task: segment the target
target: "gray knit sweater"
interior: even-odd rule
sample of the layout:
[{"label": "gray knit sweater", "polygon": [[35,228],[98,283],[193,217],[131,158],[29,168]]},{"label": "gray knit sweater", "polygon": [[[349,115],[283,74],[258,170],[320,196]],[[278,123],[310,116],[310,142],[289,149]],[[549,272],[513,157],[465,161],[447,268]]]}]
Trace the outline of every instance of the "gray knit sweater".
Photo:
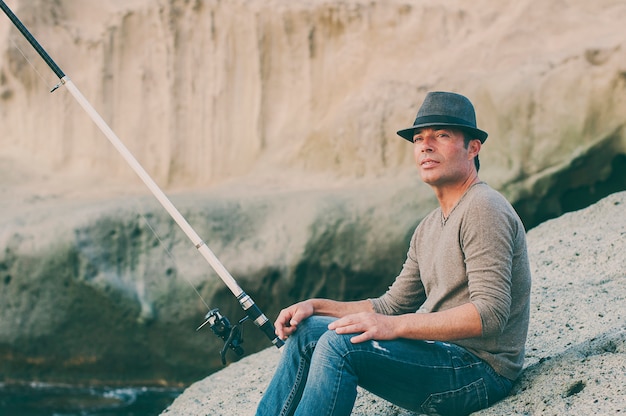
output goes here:
[{"label": "gray knit sweater", "polygon": [[529,304],[531,280],[524,227],[516,212],[504,197],[482,182],[474,185],[467,191],[445,219],[440,208],[433,211],[419,224],[414,233],[403,269],[387,292],[379,298],[371,299],[375,312],[391,315],[416,312],[423,313],[441,311],[470,302],[475,305],[482,319],[483,334],[479,337],[454,341],[490,364],[496,372],[512,380],[517,378],[523,366],[525,344],[529,321]]}]

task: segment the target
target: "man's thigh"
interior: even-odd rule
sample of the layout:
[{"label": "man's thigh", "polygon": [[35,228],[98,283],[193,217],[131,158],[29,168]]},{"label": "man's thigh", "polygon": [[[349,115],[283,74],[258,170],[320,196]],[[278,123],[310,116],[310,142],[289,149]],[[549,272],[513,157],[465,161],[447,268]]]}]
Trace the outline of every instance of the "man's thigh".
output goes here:
[{"label": "man's thigh", "polygon": [[404,408],[428,413],[455,414],[462,414],[481,409],[504,396],[510,388],[510,384],[499,386],[498,393],[494,393],[493,383],[499,383],[500,378],[486,363],[463,348],[452,343],[401,339],[389,341],[369,341],[358,344],[348,344],[350,336],[336,336],[345,337],[343,341],[347,352],[345,358],[357,376],[359,385],[377,395]]}]

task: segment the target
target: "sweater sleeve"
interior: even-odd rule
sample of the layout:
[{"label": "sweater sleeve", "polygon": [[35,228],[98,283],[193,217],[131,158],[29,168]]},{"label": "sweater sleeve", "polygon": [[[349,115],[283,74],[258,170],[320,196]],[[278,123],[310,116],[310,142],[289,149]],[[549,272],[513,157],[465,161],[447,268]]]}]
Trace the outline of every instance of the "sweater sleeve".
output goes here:
[{"label": "sweater sleeve", "polygon": [[506,326],[511,312],[512,268],[513,251],[517,234],[525,231],[519,229],[519,225],[509,206],[501,201],[499,197],[482,200],[478,199],[476,204],[472,204],[461,227],[461,241],[465,255],[465,260],[470,300],[476,307],[481,317],[484,336],[492,336],[500,334]]},{"label": "sweater sleeve", "polygon": [[406,259],[401,271],[387,291],[381,296],[370,300],[375,311],[387,315],[396,315],[415,312],[419,308],[426,298],[424,287],[420,278],[420,274],[416,251],[416,242],[419,225],[412,237]]}]

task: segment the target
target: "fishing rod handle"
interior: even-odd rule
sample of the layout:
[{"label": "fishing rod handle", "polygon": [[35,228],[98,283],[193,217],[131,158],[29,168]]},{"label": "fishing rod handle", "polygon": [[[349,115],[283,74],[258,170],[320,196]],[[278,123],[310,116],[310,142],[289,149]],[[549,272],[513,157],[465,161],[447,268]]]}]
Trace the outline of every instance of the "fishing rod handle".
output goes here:
[{"label": "fishing rod handle", "polygon": [[260,309],[254,302],[250,296],[243,292],[237,299],[247,315],[255,324],[268,338],[276,347],[280,349],[284,345],[284,341],[277,336],[275,332],[275,328],[268,318],[264,315]]}]

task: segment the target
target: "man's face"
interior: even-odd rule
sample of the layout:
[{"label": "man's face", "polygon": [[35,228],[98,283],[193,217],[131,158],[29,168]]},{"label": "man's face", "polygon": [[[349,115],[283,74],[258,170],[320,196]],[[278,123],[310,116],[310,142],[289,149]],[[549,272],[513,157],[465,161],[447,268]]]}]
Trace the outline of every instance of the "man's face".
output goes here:
[{"label": "man's face", "polygon": [[474,164],[473,159],[480,149],[480,140],[472,140],[466,148],[464,144],[464,135],[462,131],[454,128],[433,126],[415,130],[413,139],[414,145],[414,158],[422,179],[426,183],[435,187],[461,183],[467,180],[474,172]]}]

